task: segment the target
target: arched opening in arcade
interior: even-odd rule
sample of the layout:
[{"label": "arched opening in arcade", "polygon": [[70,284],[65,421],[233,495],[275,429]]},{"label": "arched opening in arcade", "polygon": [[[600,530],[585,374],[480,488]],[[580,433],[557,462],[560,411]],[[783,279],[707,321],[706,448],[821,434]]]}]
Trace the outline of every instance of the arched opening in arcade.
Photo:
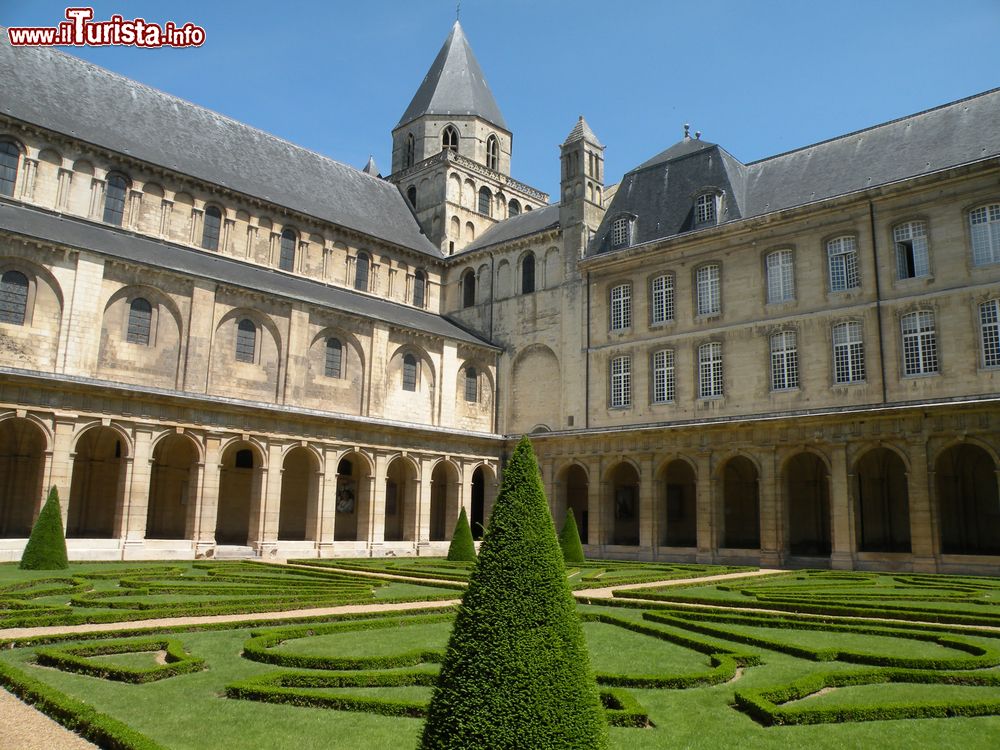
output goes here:
[{"label": "arched opening in arcade", "polygon": [[[564,504],[566,508],[572,510],[582,543],[587,545],[589,538],[589,484],[587,474],[584,468],[578,464],[572,464],[563,471],[562,483]],[[564,523],[564,519],[556,518],[556,524],[560,527]]]},{"label": "arched opening in arcade", "polygon": [[697,547],[697,491],[695,470],[686,460],[676,459],[670,462],[662,469],[658,478],[661,489],[661,513],[660,518],[662,525],[659,542],[661,546],[676,547]]},{"label": "arched opening in arcade", "polygon": [[278,541],[315,541],[318,521],[319,461],[314,452],[302,445],[288,451],[283,460],[281,480],[281,490],[278,532]]},{"label": "arched opening in arcade", "polygon": [[172,434],[157,442],[153,451],[145,535],[148,539],[180,539],[191,538],[195,501],[197,497],[199,468],[199,451],[191,438],[181,434]]},{"label": "arched opening in arcade", "polygon": [[607,543],[616,545],[639,546],[640,528],[639,488],[640,484],[639,476],[634,466],[626,462],[621,462],[608,473],[610,495],[608,499],[610,507],[610,536]]},{"label": "arched opening in arcade", "polygon": [[458,516],[459,496],[459,476],[456,468],[449,461],[440,461],[434,467],[431,477],[430,525],[429,534],[430,541],[445,541],[451,538],[452,532]]},{"label": "arched opening in arcade", "polygon": [[122,435],[113,428],[101,426],[88,429],[79,437],[74,454],[66,533],[68,538],[115,538],[117,522],[124,497],[125,463],[127,459],[127,445]]},{"label": "arched opening in arcade", "polygon": [[945,554],[974,555],[1000,555],[1000,499],[998,495],[997,467],[989,453],[981,447],[973,444],[963,443],[947,448],[936,460],[937,501],[940,522],[941,552]]},{"label": "arched opening in arcade", "polygon": [[334,537],[335,541],[359,541],[367,538],[367,528],[361,519],[367,519],[370,497],[371,473],[367,459],[356,452],[346,454],[338,463],[335,504]]},{"label": "arched opening in arcade", "polygon": [[760,549],[760,520],[759,475],[755,464],[744,456],[736,456],[726,462],[722,472],[723,498],[723,547],[737,549]]},{"label": "arched opening in arcade", "polygon": [[0,538],[23,538],[28,537],[43,498],[44,460],[46,445],[45,435],[39,427],[28,419],[13,418],[0,421]]},{"label": "arched opening in arcade", "polygon": [[884,446],[867,451],[857,462],[855,470],[857,495],[855,520],[858,550],[866,552],[911,552],[908,489],[905,465],[899,455]]},{"label": "arched opening in arcade", "polygon": [[417,472],[411,461],[398,456],[389,465],[386,476],[385,493],[384,540],[388,542],[399,541],[411,541],[415,539]]},{"label": "arched opening in arcade", "polygon": [[248,442],[238,442],[227,447],[223,454],[220,472],[218,505],[216,522],[215,539],[217,544],[244,546],[250,543],[251,515],[259,508],[262,491],[263,471],[263,458],[256,446]]},{"label": "arched opening in arcade", "polygon": [[784,466],[784,480],[788,525],[788,550],[793,556],[829,556],[831,549],[831,531],[829,473],[823,459],[812,453],[804,452],[794,455]]},{"label": "arched opening in arcade", "polygon": [[471,512],[470,523],[473,539],[477,541],[482,539],[485,528],[485,480],[483,467],[479,466],[473,471],[471,486]]}]

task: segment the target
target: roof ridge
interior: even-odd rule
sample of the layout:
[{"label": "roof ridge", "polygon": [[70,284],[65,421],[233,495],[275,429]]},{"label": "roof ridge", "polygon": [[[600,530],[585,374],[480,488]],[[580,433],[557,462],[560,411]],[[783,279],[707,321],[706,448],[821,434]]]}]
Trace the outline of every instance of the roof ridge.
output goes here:
[{"label": "roof ridge", "polygon": [[922,116],[966,102],[1000,92],[1000,87],[991,89],[923,110],[878,123],[843,134],[835,136],[745,163],[749,167],[833,142],[846,139],[887,126]]}]

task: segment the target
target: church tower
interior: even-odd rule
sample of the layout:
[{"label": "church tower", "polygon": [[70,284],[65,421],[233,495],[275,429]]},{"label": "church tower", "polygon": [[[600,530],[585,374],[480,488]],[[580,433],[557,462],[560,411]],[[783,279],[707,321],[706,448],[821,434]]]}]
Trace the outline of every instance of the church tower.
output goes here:
[{"label": "church tower", "polygon": [[561,146],[561,180],[560,225],[567,239],[571,241],[575,234],[580,236],[578,250],[581,255],[591,235],[598,229],[604,214],[603,202],[604,186],[604,148],[582,115]]},{"label": "church tower", "polygon": [[390,177],[410,203],[425,234],[446,256],[460,251],[498,221],[548,203],[547,195],[510,178],[512,135],[487,83],[460,24],[456,20],[449,35],[393,132],[392,173]]}]

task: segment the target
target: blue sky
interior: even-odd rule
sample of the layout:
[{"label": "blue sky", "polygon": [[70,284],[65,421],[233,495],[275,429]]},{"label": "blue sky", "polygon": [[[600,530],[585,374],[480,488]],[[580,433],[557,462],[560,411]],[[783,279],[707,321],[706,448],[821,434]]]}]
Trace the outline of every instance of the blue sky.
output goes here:
[{"label": "blue sky", "polygon": [[[844,0],[822,3],[777,0],[690,2],[623,0],[618,2],[522,0],[463,0],[461,22],[514,136],[513,177],[558,196],[558,146],[582,113],[606,146],[606,177],[608,182],[680,139],[685,121],[745,162],[763,158],[1000,86],[1000,0]],[[76,48],[73,54],[360,168],[371,153],[384,171],[390,166],[390,134],[455,21],[455,0],[369,0],[365,2],[212,2],[119,0],[93,3],[98,21],[115,14],[159,22],[193,22],[206,28],[207,44],[197,49]],[[64,18],[65,0],[0,0],[1,25],[54,25]]]}]

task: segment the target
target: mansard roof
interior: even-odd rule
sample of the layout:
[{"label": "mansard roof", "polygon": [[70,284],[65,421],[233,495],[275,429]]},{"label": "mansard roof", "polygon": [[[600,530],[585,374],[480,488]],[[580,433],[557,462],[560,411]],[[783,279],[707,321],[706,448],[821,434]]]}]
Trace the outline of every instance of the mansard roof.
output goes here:
[{"label": "mansard roof", "polygon": [[490,348],[497,347],[439,315],[390,301],[252,264],[215,253],[197,250],[150,238],[117,228],[0,200],[0,231],[148,266],[211,280],[252,291],[257,294],[313,304],[367,319],[376,320],[405,329]]},{"label": "mansard roof", "polygon": [[508,130],[506,123],[484,77],[483,73],[459,22],[456,20],[449,35],[396,127],[400,127],[424,115],[472,115],[480,117],[503,129]]},{"label": "mansard roof", "polygon": [[1000,155],[1000,88],[922,112],[744,165],[718,145],[687,137],[625,174],[590,247],[591,254],[610,251],[610,223],[625,214],[633,218],[631,245],[672,236],[694,229],[693,210],[695,197],[704,192],[718,192],[724,195],[719,223],[757,216],[908,179]]},{"label": "mansard roof", "polygon": [[11,47],[5,38],[0,44],[0,73],[4,82],[0,105],[1,114],[213,184],[435,257],[442,257],[442,252],[425,237],[395,185],[224,116],[146,86],[59,51],[43,48]]}]

